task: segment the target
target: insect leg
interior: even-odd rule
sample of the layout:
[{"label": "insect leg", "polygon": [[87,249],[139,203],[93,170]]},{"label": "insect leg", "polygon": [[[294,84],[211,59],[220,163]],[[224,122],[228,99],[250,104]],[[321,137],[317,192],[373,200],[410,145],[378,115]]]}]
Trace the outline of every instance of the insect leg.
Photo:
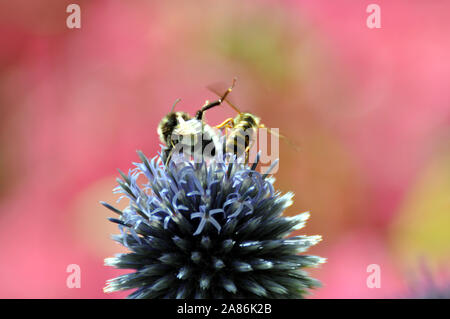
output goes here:
[{"label": "insect leg", "polygon": [[227,119],[220,124],[216,126],[215,127],[219,129],[221,129],[225,127],[226,128],[232,128],[234,126],[233,123],[233,118],[229,118]]},{"label": "insect leg", "polygon": [[234,78],[232,84],[221,97],[221,98],[217,100],[210,103],[208,103],[201,108],[196,114],[196,119],[201,120],[203,117],[203,113],[207,110],[215,106],[219,105],[225,100],[227,96],[232,90],[235,84],[236,80],[236,78]]},{"label": "insect leg", "polygon": [[167,156],[165,163],[166,168],[167,167],[175,149],[175,145],[173,141],[174,140],[170,140],[170,142],[171,146],[165,150],[168,153]]},{"label": "insect leg", "polygon": [[245,149],[245,164],[248,164],[249,159],[249,155],[251,146],[250,143]]}]

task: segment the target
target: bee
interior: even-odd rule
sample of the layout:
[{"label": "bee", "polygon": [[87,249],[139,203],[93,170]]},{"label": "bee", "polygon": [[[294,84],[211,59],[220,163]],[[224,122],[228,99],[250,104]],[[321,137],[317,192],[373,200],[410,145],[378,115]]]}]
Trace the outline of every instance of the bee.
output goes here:
[{"label": "bee", "polygon": [[253,145],[258,128],[265,127],[260,123],[260,118],[250,113],[240,113],[234,118],[227,119],[222,123],[215,127],[221,129],[230,129],[230,133],[226,137],[224,148],[225,153],[230,153],[235,154],[238,158],[244,154],[247,162],[250,148]]},{"label": "bee", "polygon": [[161,142],[165,144],[166,148],[163,154],[163,158],[167,164],[176,148],[181,146],[181,150],[186,151],[189,156],[196,156],[200,152],[202,157],[206,155],[214,156],[219,145],[219,139],[218,132],[203,121],[203,116],[206,111],[211,108],[221,104],[234,87],[235,79],[230,87],[223,93],[218,100],[212,102],[206,101],[202,108],[196,112],[195,117],[191,117],[188,113],[180,111],[174,111],[176,105],[181,99],[177,99],[174,103],[170,112],[162,118],[158,126],[157,131]]},{"label": "bee", "polygon": [[[297,147],[283,136],[267,128],[261,121],[260,117],[248,112],[242,112],[232,103],[228,99],[224,99],[229,106],[239,114],[236,117],[227,119],[215,127],[224,130],[230,129],[230,132],[226,138],[223,148],[224,152],[234,154],[238,157],[245,155],[245,161],[248,162],[249,152],[255,140],[258,129],[267,129],[269,134],[273,134],[287,141],[297,149]],[[209,88],[212,92],[218,95],[217,91],[209,86]]]}]

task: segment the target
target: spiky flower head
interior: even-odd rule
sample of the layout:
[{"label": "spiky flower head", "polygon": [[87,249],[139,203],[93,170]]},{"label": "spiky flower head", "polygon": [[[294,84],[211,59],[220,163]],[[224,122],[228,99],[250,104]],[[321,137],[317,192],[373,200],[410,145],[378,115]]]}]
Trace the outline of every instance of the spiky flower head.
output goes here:
[{"label": "spiky flower head", "polygon": [[[105,203],[101,203],[120,216],[109,220],[119,225],[120,234],[112,237],[131,251],[105,260],[105,265],[135,270],[134,272],[109,280],[104,292],[135,289],[128,298],[303,298],[311,288],[318,287],[320,283],[307,275],[303,268],[316,266],[324,262],[323,258],[303,254],[308,248],[321,240],[321,236],[303,236],[287,237],[290,233],[303,227],[310,214],[304,213],[291,217],[282,216],[283,211],[292,204],[293,193],[282,194],[273,188],[274,178],[266,174],[262,175],[256,171],[257,162],[251,166],[236,160],[227,160],[223,156],[210,159],[201,163],[194,163],[181,155],[175,155],[167,166],[159,155],[150,161],[139,151],[140,162],[134,163],[135,168],[118,180],[116,191],[129,199],[129,204],[123,212]],[[139,187],[137,180],[141,174],[148,181]]]}]

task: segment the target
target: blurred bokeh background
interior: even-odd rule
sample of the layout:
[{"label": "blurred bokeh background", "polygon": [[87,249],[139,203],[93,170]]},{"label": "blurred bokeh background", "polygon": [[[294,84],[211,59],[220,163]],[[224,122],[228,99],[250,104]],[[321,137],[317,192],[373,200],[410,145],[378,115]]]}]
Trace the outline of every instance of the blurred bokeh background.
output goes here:
[{"label": "blurred bokeh background", "polygon": [[[301,148],[297,152],[287,143],[280,143],[280,166],[276,176],[278,189],[295,192],[295,202],[286,214],[311,211],[311,218],[303,232],[310,235],[321,234],[325,239],[310,252],[327,258],[328,262],[311,273],[325,285],[314,292],[313,298],[392,298],[404,296],[420,272],[419,260],[425,261],[438,282],[449,278],[450,252],[450,34],[450,1],[373,1],[381,7],[381,29],[369,29],[366,25],[368,1],[236,1],[161,1],[65,0],[1,1],[0,6],[0,224],[0,298],[120,298],[127,294],[105,295],[102,291],[105,281],[124,272],[103,266],[103,259],[124,250],[108,237],[118,229],[105,219],[112,214],[98,204],[99,199],[112,203],[118,198],[112,193],[118,168],[126,172],[138,158],[135,151],[139,149],[151,158],[160,149],[155,127],[177,98],[183,98],[177,107],[192,113],[207,100],[215,97],[205,88],[213,82],[229,83],[235,75],[239,78],[231,98],[242,108],[261,116],[267,126],[278,128]],[[81,29],[68,29],[66,8],[72,2],[81,6]],[[77,263],[81,268],[81,289],[68,289],[66,266]],[[366,284],[369,264],[379,264],[381,269],[381,288],[369,289]],[[230,108],[221,107],[207,115],[209,123],[218,123],[234,114]]]}]

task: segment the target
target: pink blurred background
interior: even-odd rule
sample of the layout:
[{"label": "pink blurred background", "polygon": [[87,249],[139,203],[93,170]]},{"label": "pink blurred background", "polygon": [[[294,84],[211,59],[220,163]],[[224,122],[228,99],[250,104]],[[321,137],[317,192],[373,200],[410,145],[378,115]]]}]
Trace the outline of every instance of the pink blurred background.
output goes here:
[{"label": "pink blurred background", "polygon": [[[0,2],[0,223],[0,298],[121,298],[127,294],[105,295],[102,291],[105,281],[124,272],[103,266],[103,259],[124,250],[108,237],[118,229],[106,220],[111,213],[97,203],[100,199],[114,204],[118,196],[112,195],[118,168],[126,172],[138,158],[135,151],[140,149],[151,158],[159,148],[156,126],[178,97],[183,99],[177,107],[192,113],[208,99],[215,98],[205,87],[214,82],[229,83],[234,76],[239,77],[232,99],[242,108],[261,116],[266,126],[275,127],[301,147],[297,153],[288,143],[280,143],[280,166],[276,177],[279,190],[296,192],[295,202],[286,214],[311,211],[311,219],[302,233],[323,235],[323,241],[310,252],[327,258],[328,262],[311,273],[325,285],[314,292],[313,298],[396,298],[405,294],[418,271],[419,258],[424,258],[438,279],[447,277],[450,260],[450,40],[450,1],[324,1],[197,1],[195,5],[184,1],[99,1],[22,0]],[[81,29],[68,29],[66,8],[72,2],[81,6]],[[382,28],[368,29],[366,7],[371,3],[380,4]],[[68,289],[66,266],[77,263],[81,268],[81,288]],[[369,289],[366,284],[369,264],[379,264],[381,269],[381,288]],[[208,122],[217,123],[234,114],[228,107],[222,107],[208,114]]]}]

